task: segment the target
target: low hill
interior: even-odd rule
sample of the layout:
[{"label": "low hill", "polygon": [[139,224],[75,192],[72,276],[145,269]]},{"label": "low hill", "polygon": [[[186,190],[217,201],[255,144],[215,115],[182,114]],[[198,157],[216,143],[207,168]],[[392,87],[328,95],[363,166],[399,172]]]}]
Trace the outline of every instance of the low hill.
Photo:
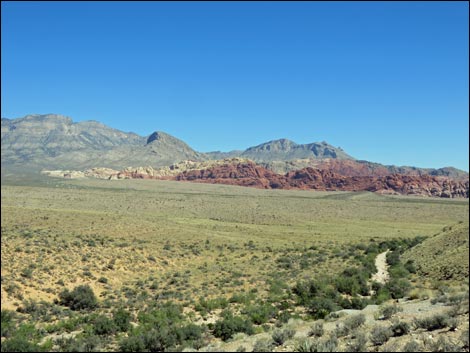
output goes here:
[{"label": "low hill", "polygon": [[469,222],[443,228],[441,232],[427,239],[423,242],[407,251],[402,255],[403,261],[413,260],[420,275],[438,280],[461,280],[468,279],[469,275]]}]

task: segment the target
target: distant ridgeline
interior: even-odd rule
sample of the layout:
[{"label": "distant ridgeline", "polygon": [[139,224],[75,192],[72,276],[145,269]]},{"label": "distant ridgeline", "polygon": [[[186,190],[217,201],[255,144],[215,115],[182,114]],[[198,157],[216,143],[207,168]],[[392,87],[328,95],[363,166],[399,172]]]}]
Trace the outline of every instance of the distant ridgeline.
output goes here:
[{"label": "distant ridgeline", "polygon": [[[285,139],[274,140],[240,151],[202,153],[196,151],[184,142],[168,134],[158,131],[144,137],[131,132],[123,132],[95,121],[73,122],[70,118],[59,115],[50,114],[46,115],[29,115],[21,119],[1,119],[1,168],[19,168],[33,172],[48,170],[45,174],[64,177],[96,177],[109,179],[138,178],[167,179],[229,184],[268,188],[328,190],[363,190],[394,194],[410,194],[443,197],[468,197],[469,192],[468,173],[451,167],[435,169],[389,166],[355,159],[340,148],[324,142],[301,144]],[[133,168],[128,166],[148,166]]]}]

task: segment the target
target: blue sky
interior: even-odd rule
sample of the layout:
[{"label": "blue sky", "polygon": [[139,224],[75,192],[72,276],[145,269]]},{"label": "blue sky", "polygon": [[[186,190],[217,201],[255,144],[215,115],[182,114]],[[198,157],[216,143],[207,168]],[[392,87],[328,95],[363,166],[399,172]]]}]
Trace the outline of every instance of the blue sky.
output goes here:
[{"label": "blue sky", "polygon": [[1,23],[1,89],[2,117],[15,118],[34,113],[55,113],[70,116],[76,121],[97,120],[118,129],[148,135],[156,130],[165,131],[183,140],[198,151],[243,149],[273,139],[288,138],[299,143],[325,141],[340,147],[355,158],[390,164],[429,167],[454,166],[469,171],[469,91],[468,2],[121,2],[2,2]]}]

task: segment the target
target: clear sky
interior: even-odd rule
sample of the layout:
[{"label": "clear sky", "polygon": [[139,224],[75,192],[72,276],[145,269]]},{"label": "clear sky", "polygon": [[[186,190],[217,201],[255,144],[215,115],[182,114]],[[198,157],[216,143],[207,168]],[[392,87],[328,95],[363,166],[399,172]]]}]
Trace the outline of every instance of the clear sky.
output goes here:
[{"label": "clear sky", "polygon": [[198,151],[243,149],[272,139],[287,138],[299,143],[326,141],[357,158],[388,164],[428,167],[454,166],[468,171],[469,167],[469,14],[468,2],[134,2],[17,2],[1,1],[1,117],[15,118],[30,114],[55,113],[70,116],[74,121],[97,120],[117,129],[148,135],[156,130],[165,131],[183,140]]}]

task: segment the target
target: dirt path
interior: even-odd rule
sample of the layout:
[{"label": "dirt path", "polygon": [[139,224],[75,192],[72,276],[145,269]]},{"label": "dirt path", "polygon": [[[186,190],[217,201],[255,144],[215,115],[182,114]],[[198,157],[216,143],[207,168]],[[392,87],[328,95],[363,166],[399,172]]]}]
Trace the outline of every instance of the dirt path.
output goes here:
[{"label": "dirt path", "polygon": [[376,273],[372,276],[371,280],[379,283],[384,284],[388,281],[389,278],[388,267],[386,260],[386,256],[389,250],[379,254],[376,258],[375,263],[377,269],[377,273]]}]

